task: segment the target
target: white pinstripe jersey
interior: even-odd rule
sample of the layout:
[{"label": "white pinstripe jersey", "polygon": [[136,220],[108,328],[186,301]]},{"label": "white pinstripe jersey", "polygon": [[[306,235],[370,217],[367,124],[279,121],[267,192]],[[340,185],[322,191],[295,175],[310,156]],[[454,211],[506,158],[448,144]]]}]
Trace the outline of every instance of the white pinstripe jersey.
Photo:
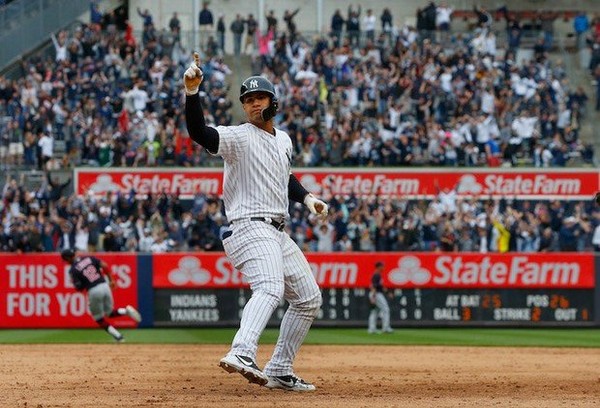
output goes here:
[{"label": "white pinstripe jersey", "polygon": [[221,126],[215,127],[219,134],[219,147],[216,155],[223,157],[225,164],[224,168],[223,197],[227,217],[229,222],[252,217],[264,217],[279,218],[288,216],[288,187],[291,165],[293,147],[290,137],[286,132],[276,129],[274,136],[250,123],[246,123],[238,126]]}]

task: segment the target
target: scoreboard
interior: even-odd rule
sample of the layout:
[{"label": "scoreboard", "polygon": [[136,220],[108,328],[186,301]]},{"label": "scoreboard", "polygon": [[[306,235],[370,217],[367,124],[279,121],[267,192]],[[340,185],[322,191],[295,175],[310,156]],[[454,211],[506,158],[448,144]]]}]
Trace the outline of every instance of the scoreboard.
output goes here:
[{"label": "scoreboard", "polygon": [[[392,327],[413,326],[581,326],[594,325],[594,289],[409,289],[395,289],[388,292]],[[201,289],[155,290],[154,316],[155,326],[192,326],[201,327],[238,325],[243,308],[252,293],[248,288],[234,289]],[[368,289],[362,288],[322,288],[323,305],[313,326],[326,326],[366,327],[371,308],[368,298]],[[280,323],[287,306],[283,301],[272,315],[269,325],[275,326]]]}]

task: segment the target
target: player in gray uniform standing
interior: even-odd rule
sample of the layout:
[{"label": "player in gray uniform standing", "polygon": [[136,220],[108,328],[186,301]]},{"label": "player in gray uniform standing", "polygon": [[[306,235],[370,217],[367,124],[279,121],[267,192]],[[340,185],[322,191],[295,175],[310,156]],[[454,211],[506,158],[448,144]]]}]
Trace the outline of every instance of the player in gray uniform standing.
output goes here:
[{"label": "player in gray uniform standing", "polygon": [[105,330],[118,342],[122,342],[124,339],[122,334],[106,320],[107,317],[128,316],[135,321],[139,323],[141,320],[141,315],[133,306],[129,305],[123,308],[114,308],[114,302],[111,289],[114,285],[111,275],[108,271],[108,265],[103,261],[91,256],[78,257],[75,251],[71,249],[66,249],[61,252],[61,256],[64,261],[70,264],[69,274],[74,286],[77,291],[87,291],[88,305],[90,313],[99,326]]},{"label": "player in gray uniform standing", "polygon": [[[307,261],[300,249],[284,230],[290,199],[305,204],[313,214],[323,218],[327,216],[329,206],[308,192],[291,172],[293,143],[287,133],[274,127],[274,117],[278,106],[274,88],[270,81],[260,76],[249,77],[241,84],[240,97],[248,122],[238,126],[206,126],[198,90],[203,78],[198,55],[194,53],[194,62],[184,75],[186,98],[185,116],[190,137],[213,154],[224,158],[223,200],[230,227],[222,236],[225,251],[234,266],[242,272],[253,293],[244,308],[239,329],[234,338],[229,353],[220,360],[220,367],[231,373],[238,372],[251,382],[273,388],[295,391],[314,391],[315,386],[299,378],[293,371],[294,359],[322,303],[321,293]],[[290,304],[281,322],[279,337],[270,360],[261,372],[256,362],[258,341],[270,318],[283,298]]]},{"label": "player in gray uniform standing", "polygon": [[380,316],[382,321],[382,328],[383,332],[388,333],[394,332],[390,326],[390,310],[386,295],[387,290],[383,285],[382,276],[381,276],[384,266],[383,262],[376,262],[375,266],[375,270],[372,276],[369,296],[369,300],[371,304],[371,309],[368,321],[368,333],[372,334],[377,332],[377,317]]}]

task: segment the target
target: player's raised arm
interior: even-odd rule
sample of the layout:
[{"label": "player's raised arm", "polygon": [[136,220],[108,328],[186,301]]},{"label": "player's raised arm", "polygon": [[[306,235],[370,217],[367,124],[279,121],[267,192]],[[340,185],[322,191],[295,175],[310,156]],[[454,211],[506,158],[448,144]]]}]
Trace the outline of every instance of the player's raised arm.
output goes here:
[{"label": "player's raised arm", "polygon": [[214,154],[217,153],[219,145],[219,134],[215,129],[206,125],[199,95],[199,88],[203,79],[203,74],[200,68],[200,59],[199,55],[196,51],[194,54],[194,61],[185,72],[183,80],[186,94],[185,115],[188,132],[192,140],[206,148],[210,152]]}]

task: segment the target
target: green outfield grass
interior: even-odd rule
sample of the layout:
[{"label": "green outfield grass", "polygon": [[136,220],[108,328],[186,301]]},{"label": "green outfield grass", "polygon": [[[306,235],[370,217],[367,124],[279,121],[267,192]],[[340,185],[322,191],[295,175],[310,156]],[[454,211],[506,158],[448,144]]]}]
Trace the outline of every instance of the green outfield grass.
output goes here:
[{"label": "green outfield grass", "polygon": [[[314,328],[310,332],[304,344],[383,345],[439,345],[462,346],[523,346],[556,347],[600,347],[600,329],[516,329],[494,328],[437,328],[397,329],[394,333],[370,335],[363,329],[345,329]],[[149,329],[123,330],[127,344],[230,344],[236,329],[188,329],[172,328],[170,329]],[[103,331],[96,329],[62,330],[30,329],[28,330],[0,330],[0,344],[56,344],[93,343],[100,344],[111,343],[110,337]],[[261,339],[261,344],[273,344],[276,340],[277,330],[267,328]]]}]

